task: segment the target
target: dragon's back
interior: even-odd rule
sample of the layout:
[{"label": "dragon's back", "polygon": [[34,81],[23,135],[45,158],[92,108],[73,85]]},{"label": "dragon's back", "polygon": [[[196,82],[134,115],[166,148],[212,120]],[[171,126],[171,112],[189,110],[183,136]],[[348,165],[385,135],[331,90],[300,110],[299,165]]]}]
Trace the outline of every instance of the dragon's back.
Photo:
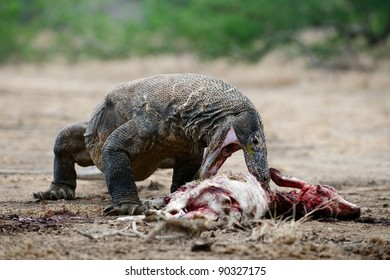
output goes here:
[{"label": "dragon's back", "polygon": [[245,107],[253,107],[252,103],[236,88],[217,78],[196,74],[187,73],[183,74],[165,74],[153,76],[124,83],[116,87],[107,94],[106,98],[116,103],[118,108],[132,112],[137,111],[137,108],[145,108],[152,109],[168,118],[179,110],[182,113],[188,110],[200,110],[205,111],[214,110],[218,107],[228,110],[241,110]]},{"label": "dragon's back", "polygon": [[123,83],[114,88],[106,95],[101,104],[97,106],[87,128],[87,134],[94,134],[98,127],[104,125],[109,133],[122,124],[130,120],[137,120],[146,124],[146,122],[153,123],[158,126],[164,122],[164,127],[169,126],[172,131],[183,131],[189,138],[198,138],[212,128],[218,121],[245,111],[257,112],[251,101],[236,88],[217,78],[197,74],[185,73],[183,74],[162,74]]}]

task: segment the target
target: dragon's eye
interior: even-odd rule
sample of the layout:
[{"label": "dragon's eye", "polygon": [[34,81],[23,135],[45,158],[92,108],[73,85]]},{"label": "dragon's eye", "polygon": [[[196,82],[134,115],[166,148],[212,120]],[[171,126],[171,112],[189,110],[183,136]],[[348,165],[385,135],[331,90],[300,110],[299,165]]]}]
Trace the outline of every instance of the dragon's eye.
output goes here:
[{"label": "dragon's eye", "polygon": [[258,143],[259,145],[259,142],[257,138],[255,136],[252,140],[253,144],[257,145]]}]

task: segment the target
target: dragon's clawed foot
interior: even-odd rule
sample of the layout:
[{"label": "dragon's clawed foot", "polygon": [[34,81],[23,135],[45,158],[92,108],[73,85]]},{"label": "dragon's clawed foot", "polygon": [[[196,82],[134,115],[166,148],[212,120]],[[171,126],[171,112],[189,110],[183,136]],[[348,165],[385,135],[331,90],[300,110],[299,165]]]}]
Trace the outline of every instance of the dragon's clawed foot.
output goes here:
[{"label": "dragon's clawed foot", "polygon": [[104,215],[114,216],[125,215],[139,215],[143,214],[148,210],[151,208],[149,202],[140,203],[136,203],[126,202],[118,205],[111,205],[104,210]]},{"label": "dragon's clawed foot", "polygon": [[49,190],[42,192],[31,192],[30,195],[32,198],[40,201],[51,200],[56,200],[60,199],[71,200],[75,199],[75,192],[71,187],[64,185],[59,186],[52,184],[49,189]]}]

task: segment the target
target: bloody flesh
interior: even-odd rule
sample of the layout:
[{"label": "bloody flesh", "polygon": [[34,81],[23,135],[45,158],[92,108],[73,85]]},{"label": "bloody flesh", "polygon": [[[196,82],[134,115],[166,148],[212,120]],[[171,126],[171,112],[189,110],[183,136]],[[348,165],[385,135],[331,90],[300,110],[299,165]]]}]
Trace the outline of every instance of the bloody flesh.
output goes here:
[{"label": "bloody flesh", "polygon": [[173,217],[190,218],[203,218],[214,220],[233,218],[239,221],[260,218],[265,216],[277,218],[284,217],[300,218],[306,215],[316,218],[335,218],[343,220],[357,219],[360,215],[360,207],[348,202],[339,196],[334,188],[326,185],[313,185],[291,176],[285,175],[274,168],[270,168],[271,179],[279,186],[300,189],[287,192],[279,191],[275,189],[265,188],[251,175],[217,176],[201,181],[193,181],[181,187],[174,193],[164,199],[165,206],[162,211]]},{"label": "bloody flesh", "polygon": [[360,215],[360,208],[339,196],[335,188],[325,185],[319,185],[315,186],[304,181],[291,176],[285,175],[276,169],[270,167],[271,178],[278,186],[294,188],[300,189],[300,191],[283,192],[279,192],[275,190],[270,190],[271,214],[274,209],[274,213],[278,216],[293,215],[298,218],[303,216],[309,214],[316,218],[325,217],[329,217],[344,220],[349,220],[358,218]]}]

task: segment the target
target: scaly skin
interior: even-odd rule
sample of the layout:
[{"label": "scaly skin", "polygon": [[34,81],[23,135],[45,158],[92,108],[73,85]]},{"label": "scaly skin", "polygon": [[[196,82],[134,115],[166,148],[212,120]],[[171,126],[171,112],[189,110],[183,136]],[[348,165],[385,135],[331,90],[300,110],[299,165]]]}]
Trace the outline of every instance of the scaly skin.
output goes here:
[{"label": "scaly skin", "polygon": [[[237,89],[216,78],[193,74],[170,74],[154,76],[121,84],[109,92],[95,110],[89,122],[72,124],[62,130],[57,138],[54,148],[54,179],[48,191],[32,193],[33,198],[40,200],[51,199],[71,199],[75,198],[76,176],[74,164],[85,166],[95,165],[104,173],[109,192],[112,198],[112,204],[104,212],[109,215],[140,214],[149,207],[141,204],[135,182],[146,179],[161,165],[167,166],[167,161],[174,168],[171,189],[171,193],[185,183],[197,178],[204,179],[215,174],[228,156],[239,148],[243,150],[248,169],[267,189],[270,178],[267,161],[267,151],[262,121],[254,105]],[[208,147],[204,160],[203,155],[205,147]]]}]

